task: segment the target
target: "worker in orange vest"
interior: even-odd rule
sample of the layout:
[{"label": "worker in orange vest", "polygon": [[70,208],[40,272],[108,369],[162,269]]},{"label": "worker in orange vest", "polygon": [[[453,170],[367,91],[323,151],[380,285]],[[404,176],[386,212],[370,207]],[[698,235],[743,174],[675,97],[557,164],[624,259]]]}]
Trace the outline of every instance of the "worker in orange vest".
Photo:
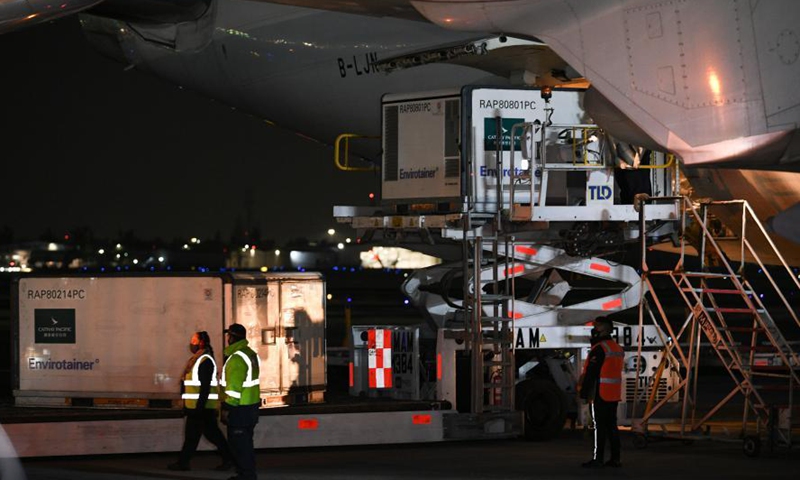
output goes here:
[{"label": "worker in orange vest", "polygon": [[[594,425],[594,446],[592,459],[581,465],[586,468],[596,468],[606,466],[621,468],[619,432],[617,426],[617,408],[622,395],[622,376],[624,351],[612,337],[613,323],[606,317],[599,317],[594,320],[591,332],[591,349],[584,365],[580,388],[580,397],[589,403]],[[609,460],[604,462],[605,445],[607,440],[610,442],[611,456]]]},{"label": "worker in orange vest", "polygon": [[206,331],[198,331],[191,337],[189,348],[192,354],[185,367],[182,385],[182,397],[184,404],[184,414],[186,418],[184,432],[184,442],[177,462],[170,464],[167,468],[171,470],[184,471],[190,470],[189,463],[197,448],[202,436],[215,445],[222,459],[222,463],[215,470],[226,471],[233,468],[233,458],[225,437],[217,424],[219,401],[218,371],[209,335]]}]

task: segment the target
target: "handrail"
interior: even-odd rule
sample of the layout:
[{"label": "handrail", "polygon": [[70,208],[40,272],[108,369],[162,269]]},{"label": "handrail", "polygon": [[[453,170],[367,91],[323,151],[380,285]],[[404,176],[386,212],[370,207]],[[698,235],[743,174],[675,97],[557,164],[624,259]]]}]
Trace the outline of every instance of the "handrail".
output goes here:
[{"label": "handrail", "polygon": [[[588,146],[589,143],[593,143],[591,139],[592,135],[595,135],[595,132],[600,132],[602,128],[595,126],[594,127],[583,125],[575,126],[571,127],[572,148],[573,152],[572,157],[573,165],[577,165],[578,150],[580,146]],[[583,166],[598,166],[598,162],[590,162],[588,158],[588,148],[583,148],[581,152],[582,162]],[[580,143],[575,133],[576,130],[580,130],[581,135]],[[602,157],[600,160],[600,164],[604,164]]]},{"label": "handrail", "polygon": [[[514,219],[514,212],[515,185],[517,179],[515,161],[515,133],[517,129],[522,129],[522,132],[520,136],[520,151],[524,146],[525,131],[530,122],[515,123],[511,128],[510,135],[509,176],[509,218]],[[533,166],[531,161],[530,169],[531,173],[531,182],[533,185]],[[533,187],[531,187],[531,207],[533,204]],[[498,198],[498,205],[504,206],[499,203],[503,200]]]},{"label": "handrail", "polygon": [[800,326],[800,320],[788,301],[783,294],[752,245],[745,236],[745,227],[747,218],[749,217],[768,244],[783,268],[796,287],[800,290],[800,281],[790,267],[747,200],[737,199],[738,200],[716,201],[707,202],[710,205],[735,205],[740,204],[742,207],[742,231],[741,235],[742,247],[742,262],[744,262],[744,248],[746,247],[749,252],[759,265],[791,316],[799,328]]},{"label": "handrail", "polygon": [[671,154],[667,154],[668,161],[662,165],[639,165],[638,169],[665,169],[669,168],[673,166],[675,162],[675,155]]},{"label": "handrail", "polygon": [[[379,168],[375,166],[363,167],[351,167],[349,164],[349,141],[351,138],[374,139],[379,139],[379,136],[359,135],[361,134],[344,133],[336,137],[334,148],[335,149],[334,156],[335,165],[340,171],[359,172],[375,171]],[[342,141],[344,144],[344,163],[341,162],[340,153]]]}]

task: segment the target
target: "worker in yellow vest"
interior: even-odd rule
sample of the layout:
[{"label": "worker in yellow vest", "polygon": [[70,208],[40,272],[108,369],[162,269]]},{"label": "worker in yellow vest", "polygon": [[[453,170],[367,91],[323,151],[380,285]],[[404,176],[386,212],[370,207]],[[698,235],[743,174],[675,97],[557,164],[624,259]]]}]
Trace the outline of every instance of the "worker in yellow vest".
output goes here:
[{"label": "worker in yellow vest", "polygon": [[197,448],[201,435],[217,447],[223,462],[215,469],[222,471],[231,469],[233,465],[232,457],[226,440],[217,423],[217,416],[219,404],[219,392],[216,362],[208,333],[203,330],[192,335],[189,347],[192,354],[185,367],[182,385],[182,397],[184,405],[185,424],[184,443],[177,462],[168,465],[169,470],[186,471],[190,470],[190,460]]},{"label": "worker in yellow vest", "polygon": [[240,324],[233,324],[226,330],[228,346],[224,349],[225,362],[221,382],[225,397],[222,407],[222,420],[227,426],[228,441],[236,464],[237,475],[231,479],[240,480],[253,480],[257,479],[253,437],[255,427],[259,420],[260,394],[259,378],[260,374],[260,361],[257,354],[248,346],[245,327]]},{"label": "worker in yellow vest", "polygon": [[[594,320],[591,332],[591,350],[585,362],[580,387],[580,397],[589,403],[594,425],[594,447],[592,459],[581,465],[586,468],[594,468],[606,466],[621,467],[620,439],[617,424],[617,408],[622,395],[622,375],[624,356],[624,351],[612,337],[613,329],[613,322],[606,317],[599,317]],[[608,439],[611,449],[610,459],[604,463],[605,444]]]}]

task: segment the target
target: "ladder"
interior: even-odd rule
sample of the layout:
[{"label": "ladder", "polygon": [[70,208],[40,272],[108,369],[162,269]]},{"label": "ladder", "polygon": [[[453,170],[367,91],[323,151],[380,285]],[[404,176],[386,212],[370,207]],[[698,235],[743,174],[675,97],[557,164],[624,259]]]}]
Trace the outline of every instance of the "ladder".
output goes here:
[{"label": "ladder", "polygon": [[[791,447],[791,417],[794,390],[800,385],[800,359],[762,300],[764,293],[759,293],[745,274],[747,261],[758,266],[780,301],[776,307],[788,321],[783,328],[800,327],[796,309],[787,299],[757,251],[755,236],[772,250],[771,254],[778,258],[781,269],[800,289],[800,283],[777,249],[747,201],[710,202],[697,206],[685,197],[652,198],[642,207],[642,212],[653,202],[675,202],[681,206],[681,251],[678,263],[673,270],[649,271],[646,247],[642,243],[642,264],[643,276],[658,314],[652,318],[663,323],[672,341],[667,349],[685,369],[687,375],[674,393],[683,392],[680,428],[680,436],[699,432],[728,403],[740,393],[743,398],[741,437],[747,438],[754,426],[756,440],[762,431],[769,431],[771,442]],[[733,389],[703,414],[698,414],[699,357],[701,340],[708,345],[733,381]],[[656,277],[668,278],[690,313],[679,327],[669,321],[657,288],[652,283]],[[741,208],[741,230],[732,237],[720,238],[709,225],[709,208]],[[691,224],[700,232],[694,246],[698,254],[692,269],[686,256],[687,230]],[[777,426],[775,420],[776,407],[788,413],[788,428]],[[664,401],[644,411],[642,423],[645,432],[647,420],[663,405]],[[640,324],[645,310],[650,311],[644,297],[640,307]],[[731,253],[740,255],[738,268],[733,268]],[[680,338],[688,339],[688,349],[682,349]],[[781,392],[786,393],[780,408]],[[710,268],[709,259],[715,266]]]},{"label": "ladder", "polygon": [[[484,251],[484,237],[475,237],[473,244],[472,281],[469,306],[470,320],[468,329],[472,358],[472,385],[482,385],[482,388],[473,388],[471,401],[473,413],[514,411],[515,368],[513,338],[513,278],[502,281],[502,292],[497,278],[492,279],[491,283],[483,280],[482,273],[486,264],[503,265],[505,269],[513,268],[508,260],[495,255],[498,236],[489,239],[492,254],[487,256]],[[484,292],[486,284],[491,284],[491,292]],[[490,311],[489,315],[484,314],[486,310]]]},{"label": "ladder", "polygon": [[[514,269],[513,258],[500,255],[501,243],[508,250],[508,244],[514,242],[513,236],[504,234],[502,224],[502,202],[498,201],[494,212],[477,212],[474,208],[474,199],[470,194],[466,197],[463,227],[463,256],[472,260],[464,262],[464,279],[466,331],[466,349],[470,352],[471,372],[471,412],[475,414],[514,412],[515,368],[513,334],[514,286],[513,276],[505,276],[501,286],[499,282],[498,267],[510,271]],[[498,173],[503,171],[503,158],[501,142],[496,142],[495,161]],[[498,139],[502,134],[501,119],[497,116],[496,125]],[[493,275],[488,279],[482,274],[488,265],[492,267]],[[502,198],[502,182],[497,182],[497,199]],[[486,284],[491,284],[491,291],[484,292]],[[484,310],[489,310],[490,314],[486,315]],[[475,191],[468,187],[469,192]]]}]

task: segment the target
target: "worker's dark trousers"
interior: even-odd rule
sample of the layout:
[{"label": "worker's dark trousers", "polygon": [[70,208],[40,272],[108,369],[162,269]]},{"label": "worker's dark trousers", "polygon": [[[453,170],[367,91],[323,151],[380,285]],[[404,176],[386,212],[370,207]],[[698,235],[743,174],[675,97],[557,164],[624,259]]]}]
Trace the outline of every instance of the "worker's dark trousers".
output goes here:
[{"label": "worker's dark trousers", "polygon": [[179,458],[179,463],[183,465],[188,465],[198,446],[201,436],[205,436],[210,442],[216,446],[224,462],[225,461],[231,461],[231,456],[228,448],[228,444],[218,425],[216,415],[217,413],[215,409],[203,409],[196,412],[192,411],[187,413],[184,436],[184,443]]},{"label": "worker's dark trousers", "polygon": [[254,429],[255,425],[245,426],[234,426],[228,425],[227,433],[228,435],[228,442],[235,461],[237,472],[237,480],[257,480],[254,446],[253,439]]},{"label": "worker's dark trousers", "polygon": [[611,461],[620,462],[620,441],[619,432],[617,426],[617,410],[618,402],[606,402],[601,399],[597,398],[591,405],[592,416],[595,423],[593,459],[604,461],[604,454],[606,441],[609,440],[611,449]]}]

